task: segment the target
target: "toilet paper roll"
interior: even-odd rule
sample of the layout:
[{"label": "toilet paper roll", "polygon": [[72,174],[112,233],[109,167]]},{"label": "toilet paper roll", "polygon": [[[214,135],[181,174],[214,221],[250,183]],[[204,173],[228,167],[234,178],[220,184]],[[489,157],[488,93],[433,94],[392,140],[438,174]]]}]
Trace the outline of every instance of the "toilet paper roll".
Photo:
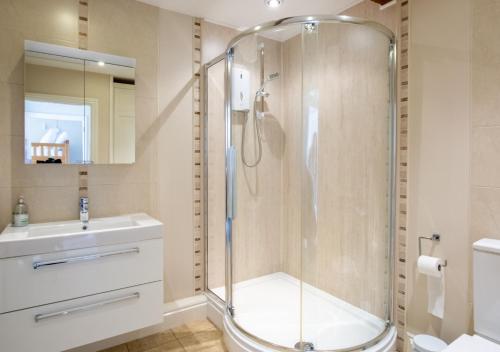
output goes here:
[{"label": "toilet paper roll", "polygon": [[444,304],[445,290],[444,261],[439,258],[427,256],[419,256],[417,264],[419,272],[427,276],[428,313],[442,319],[444,316]]},{"label": "toilet paper roll", "polygon": [[431,276],[436,277],[442,277],[442,265],[444,265],[444,261],[440,258],[422,255],[418,259],[417,266],[420,273]]}]

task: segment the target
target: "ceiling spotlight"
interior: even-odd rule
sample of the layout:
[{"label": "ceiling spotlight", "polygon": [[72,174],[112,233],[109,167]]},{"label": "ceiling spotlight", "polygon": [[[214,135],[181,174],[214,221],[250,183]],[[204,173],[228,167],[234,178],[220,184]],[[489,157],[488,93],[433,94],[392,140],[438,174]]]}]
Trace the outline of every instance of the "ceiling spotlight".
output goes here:
[{"label": "ceiling spotlight", "polygon": [[265,0],[265,3],[268,7],[273,8],[277,8],[285,1],[283,0]]},{"label": "ceiling spotlight", "polygon": [[101,61],[97,61],[99,62],[97,64],[102,67],[103,66],[105,66],[105,62]]}]

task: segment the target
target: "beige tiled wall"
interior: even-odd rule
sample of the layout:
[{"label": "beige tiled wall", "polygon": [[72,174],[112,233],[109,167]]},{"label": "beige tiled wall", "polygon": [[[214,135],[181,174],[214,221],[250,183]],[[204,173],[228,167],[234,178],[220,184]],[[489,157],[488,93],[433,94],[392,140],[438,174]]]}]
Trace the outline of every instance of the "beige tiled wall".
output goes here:
[{"label": "beige tiled wall", "polygon": [[[24,60],[24,39],[38,40],[75,47],[78,45],[78,2],[58,1],[42,2],[25,0],[13,2],[7,1],[0,1],[0,146],[2,153],[0,172],[0,228],[5,227],[10,220],[13,202],[19,194],[24,193],[32,209],[30,214],[34,222],[51,218],[51,214],[58,213],[60,218],[65,219],[72,217],[78,211],[77,167],[68,167],[61,172],[39,165],[28,167],[23,165],[23,147],[24,125],[23,121],[24,101]],[[76,190],[75,202],[71,204],[69,200]],[[59,198],[57,204],[52,201]]]},{"label": "beige tiled wall", "polygon": [[193,100],[192,96],[194,80],[192,58],[193,45],[192,34],[192,18],[160,9],[159,24],[158,103],[159,113],[150,132],[156,137],[158,161],[156,165],[155,182],[157,187],[154,193],[159,218],[166,224],[165,243],[165,268],[166,296],[173,299],[194,295],[193,245],[193,184],[192,180],[193,146]]},{"label": "beige tiled wall", "polygon": [[[480,238],[487,237],[500,239],[498,221],[500,214],[499,182],[500,170],[497,160],[500,142],[498,103],[500,68],[499,34],[500,28],[496,19],[500,12],[500,3],[493,1],[480,0],[436,1],[413,1],[410,16],[414,23],[411,28],[410,73],[410,162],[413,168],[409,175],[410,187],[410,213],[408,255],[409,263],[408,290],[409,298],[408,328],[415,332],[428,331],[450,341],[461,334],[473,331],[472,308],[472,243]],[[448,259],[446,307],[444,320],[431,317],[426,311],[426,289],[425,278],[418,274],[415,267],[418,234],[428,234],[434,231],[440,232],[443,237],[442,243],[434,247],[430,252]]]},{"label": "beige tiled wall", "polygon": [[[409,87],[402,87],[402,96],[408,94],[409,102],[401,102],[401,117],[408,120],[400,126],[408,130],[408,150],[400,151],[407,163],[404,168],[409,172],[400,175],[402,180],[407,179],[409,187],[407,192],[401,187],[400,194],[408,198],[407,206],[401,209],[400,220],[406,221],[401,239],[408,235],[406,242],[406,300],[400,301],[405,305],[407,329],[412,333],[431,333],[450,342],[462,333],[473,333],[472,242],[485,237],[500,239],[500,196],[499,188],[500,167],[497,161],[500,148],[500,137],[498,103],[500,71],[500,27],[496,19],[500,13],[500,3],[487,0],[451,0],[447,1],[411,0],[409,4],[409,40],[400,43],[405,50],[400,59],[409,65],[409,77],[403,70],[400,79],[409,81]],[[427,313],[426,278],[418,273],[416,266],[419,235],[429,235],[435,232],[442,234],[442,242],[433,246],[425,244],[426,253],[447,259],[445,309],[444,319],[438,319]]]},{"label": "beige tiled wall", "polygon": [[[475,149],[478,141],[470,131],[470,113],[474,108],[474,103],[471,99],[471,67],[470,63],[471,45],[471,5],[479,2],[475,0],[443,0],[439,1],[411,0],[410,5],[409,84],[408,159],[409,164],[407,264],[407,330],[414,333],[428,332],[438,336],[449,342],[461,334],[471,332],[472,322],[471,292],[469,288],[471,277],[471,223],[477,221],[470,217],[471,204],[470,193],[470,151]],[[426,278],[417,271],[416,264],[418,253],[418,235],[428,236],[435,232],[440,233],[442,237],[441,243],[431,246],[429,242],[424,244],[425,253],[447,259],[445,308],[443,321],[427,313],[427,289]],[[481,163],[482,171],[489,167],[490,163]],[[472,183],[476,171],[472,169]]]},{"label": "beige tiled wall", "polygon": [[500,14],[500,5],[499,1],[474,0],[471,4],[472,19],[471,24],[472,33],[471,44],[471,182],[471,243],[484,237],[500,239],[500,164],[498,156],[500,152],[500,47],[500,26],[497,19]]},{"label": "beige tiled wall", "polygon": [[358,17],[374,21],[384,25],[385,26],[390,29],[396,34],[399,32],[400,22],[398,15],[400,11],[399,6],[405,0],[398,0],[397,4],[381,10],[379,5],[375,2],[371,0],[364,0],[346,10],[341,14],[345,15]]},{"label": "beige tiled wall", "polygon": [[240,32],[235,29],[219,25],[206,21],[202,21],[202,62],[203,64],[207,63],[221,54],[223,54],[227,48],[228,42]]},{"label": "beige tiled wall", "polygon": [[[470,44],[471,58],[470,99],[471,113],[470,120],[471,166],[470,223],[470,234],[469,249],[473,242],[486,237],[500,240],[500,165],[498,157],[500,150],[500,112],[499,108],[500,84],[500,25],[498,20],[500,13],[500,3],[496,1],[476,0],[470,2],[471,20],[471,39]],[[469,282],[469,299],[472,300],[472,282]],[[469,270],[472,271],[472,264],[469,260]]]}]

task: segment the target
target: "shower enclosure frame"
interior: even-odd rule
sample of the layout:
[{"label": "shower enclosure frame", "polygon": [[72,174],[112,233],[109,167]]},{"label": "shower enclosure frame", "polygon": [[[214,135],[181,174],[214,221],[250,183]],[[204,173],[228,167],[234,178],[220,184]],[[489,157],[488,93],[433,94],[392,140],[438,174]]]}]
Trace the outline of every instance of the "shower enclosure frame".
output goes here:
[{"label": "shower enclosure frame", "polygon": [[203,217],[204,247],[204,292],[221,305],[225,305],[225,301],[223,300],[209,289],[208,276],[208,137],[208,70],[213,66],[225,60],[227,54],[223,53],[203,65],[203,80],[202,85],[204,94],[203,115],[203,146],[204,150],[203,157]]},{"label": "shower enclosure frame", "polygon": [[299,351],[299,350],[276,345],[260,338],[250,333],[238,325],[234,318],[233,302],[232,241],[232,225],[234,214],[233,194],[234,190],[235,150],[232,144],[231,128],[232,124],[231,85],[231,77],[234,55],[234,47],[245,37],[267,31],[278,27],[297,24],[298,25],[329,23],[338,23],[368,26],[386,35],[389,40],[388,68],[389,72],[389,126],[388,205],[388,226],[389,244],[387,249],[389,271],[388,300],[386,315],[388,319],[384,330],[379,336],[364,344],[343,349],[331,350],[333,352],[347,352],[362,351],[382,341],[393,327],[394,308],[395,264],[396,200],[397,160],[397,100],[396,96],[397,76],[397,46],[395,34],[386,27],[376,22],[354,17],[341,15],[337,16],[302,16],[290,17],[256,26],[243,32],[231,40],[225,52],[205,65],[205,87],[204,139],[205,155],[204,179],[205,197],[204,203],[205,239],[208,240],[207,216],[207,190],[208,186],[207,153],[207,127],[208,123],[207,106],[207,91],[208,85],[206,81],[209,68],[225,59],[225,95],[224,99],[225,131],[225,151],[226,155],[225,172],[226,201],[225,238],[225,302],[208,289],[208,255],[207,246],[205,246],[205,291],[217,300],[225,305],[225,314],[231,324],[241,333],[261,345],[281,351]]}]

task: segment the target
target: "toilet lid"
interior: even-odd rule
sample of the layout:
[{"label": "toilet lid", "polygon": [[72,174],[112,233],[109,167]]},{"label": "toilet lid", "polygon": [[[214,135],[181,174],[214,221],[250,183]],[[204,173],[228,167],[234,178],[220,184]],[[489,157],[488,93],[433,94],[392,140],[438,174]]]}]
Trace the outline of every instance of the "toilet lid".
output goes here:
[{"label": "toilet lid", "polygon": [[447,346],[445,342],[433,336],[429,335],[421,334],[423,335],[416,335],[413,339],[413,344],[417,347],[418,351],[425,352],[440,352],[444,350]]}]

